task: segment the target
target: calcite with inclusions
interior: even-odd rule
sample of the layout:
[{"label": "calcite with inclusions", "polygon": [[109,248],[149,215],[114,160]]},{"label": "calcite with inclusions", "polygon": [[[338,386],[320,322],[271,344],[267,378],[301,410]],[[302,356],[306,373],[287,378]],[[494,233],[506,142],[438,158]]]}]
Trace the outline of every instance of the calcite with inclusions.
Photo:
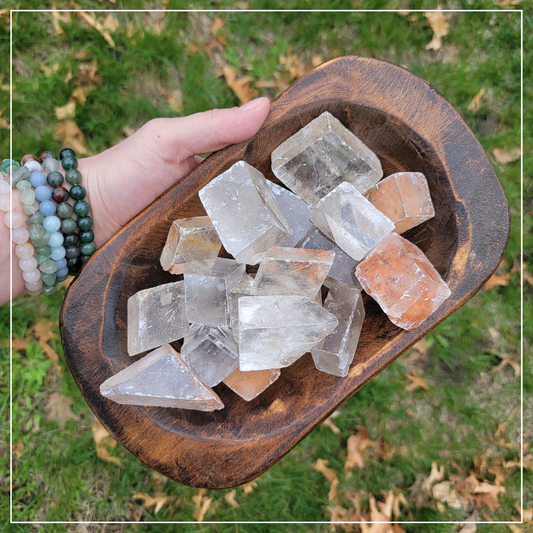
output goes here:
[{"label": "calcite with inclusions", "polygon": [[238,283],[231,288],[228,295],[228,301],[230,320],[230,326],[234,337],[237,341],[239,337],[238,328],[239,323],[238,300],[243,296],[249,296],[252,294],[252,290],[254,279],[251,275],[247,274],[242,277]]},{"label": "calcite with inclusions", "polygon": [[341,377],[345,377],[353,360],[356,350],[365,315],[364,305],[360,291],[337,281],[329,281],[329,292],[323,304],[324,308],[335,316],[340,324],[334,330],[314,347],[311,352],[316,368],[324,372]]},{"label": "calcite with inclusions", "polygon": [[311,216],[311,221],[351,257],[356,260],[362,260],[373,247],[382,239],[394,230],[394,225],[392,221],[371,204],[353,185],[344,181],[323,198],[313,209]]},{"label": "calcite with inclusions", "polygon": [[189,329],[189,323],[186,317],[185,308],[184,281],[178,281],[139,291],[128,299],[128,333],[127,337],[128,351],[130,356],[140,353],[183,338]]},{"label": "calcite with inclusions", "polygon": [[232,287],[237,284],[245,272],[245,265],[234,260],[222,258],[216,258],[214,266],[210,269],[199,272],[185,272],[184,277],[186,314],[188,322],[213,326],[230,326],[229,318],[228,295]]},{"label": "calcite with inclusions", "polygon": [[170,345],[166,344],[132,364],[107,380],[100,387],[101,395],[117,403],[133,405],[170,407],[206,411],[223,409],[224,405],[218,396],[195,376],[184,362],[179,354]]},{"label": "calcite with inclusions", "polygon": [[313,250],[301,248],[274,247],[266,252],[260,265],[252,289],[252,294],[260,295],[288,294],[305,296],[311,299],[315,298],[323,283],[334,261],[335,253],[331,251],[319,250]]},{"label": "calcite with inclusions", "polygon": [[289,366],[334,329],[339,324],[335,317],[316,303],[303,296],[283,295],[273,296],[242,296],[239,300],[239,354],[241,371],[276,369]]},{"label": "calcite with inclusions", "polygon": [[239,366],[238,353],[238,346],[229,328],[193,325],[181,348],[181,355],[184,361],[192,371],[205,385],[212,387],[218,384]]},{"label": "calcite with inclusions", "polygon": [[261,260],[261,254],[273,246],[280,245],[292,236],[292,232],[262,173],[243,161],[239,161],[228,170],[218,176],[198,192],[200,199],[219,235],[225,249],[241,263],[256,264]]},{"label": "calcite with inclusions", "polygon": [[381,164],[378,158],[368,147],[329,112],[324,112],[276,148],[272,153],[272,169],[277,178],[291,190],[311,205],[316,205],[319,200],[344,181],[352,183],[362,194],[377,183],[383,175]]},{"label": "calcite with inclusions", "polygon": [[402,233],[433,217],[435,213],[427,181],[424,175],[418,172],[402,172],[387,176],[365,194],[366,198],[395,224],[395,232]]},{"label": "calcite with inclusions", "polygon": [[417,246],[394,232],[380,242],[358,266],[356,270],[356,275],[364,289],[371,297],[375,299],[392,322],[403,329],[411,330],[417,327],[442,305],[452,292],[422,251]]},{"label": "calcite with inclusions", "polygon": [[223,380],[226,385],[237,394],[246,401],[250,401],[255,398],[265,390],[278,379],[281,373],[279,369],[275,369],[255,371],[243,372],[237,367],[230,375]]},{"label": "calcite with inclusions", "polygon": [[162,268],[174,274],[181,274],[185,271],[200,271],[213,267],[222,244],[213,225],[207,216],[177,219],[172,223],[160,260]]}]

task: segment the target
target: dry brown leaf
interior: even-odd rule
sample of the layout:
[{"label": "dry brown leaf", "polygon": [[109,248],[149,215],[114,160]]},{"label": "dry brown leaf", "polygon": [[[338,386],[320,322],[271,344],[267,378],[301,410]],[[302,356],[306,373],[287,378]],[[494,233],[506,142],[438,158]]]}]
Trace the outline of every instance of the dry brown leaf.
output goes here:
[{"label": "dry brown leaf", "polygon": [[495,274],[491,276],[484,286],[484,290],[490,290],[498,286],[507,286],[508,282],[511,275],[509,272],[508,274],[498,275]]},{"label": "dry brown leaf", "polygon": [[184,108],[183,109],[182,97],[182,93],[179,89],[175,89],[167,94],[166,97],[168,103],[171,109],[178,112],[182,112]]},{"label": "dry brown leaf", "polygon": [[25,448],[25,447],[21,441],[19,440],[16,445],[12,445],[12,450],[14,455],[18,458],[20,458]]},{"label": "dry brown leaf", "polygon": [[228,493],[226,493],[224,497],[227,503],[232,506],[235,507],[239,507],[239,503],[237,502],[235,498],[236,494],[236,489],[234,489]]},{"label": "dry brown leaf", "polygon": [[254,83],[255,86],[261,88],[273,88],[280,92],[284,91],[288,88],[290,84],[289,76],[280,77],[282,76],[276,71],[274,74],[274,80],[261,80],[261,79]]},{"label": "dry brown leaf", "polygon": [[484,481],[473,489],[473,494],[482,494],[490,496],[493,499],[497,501],[499,493],[504,494],[506,493],[506,488],[501,485],[495,485],[486,481]]},{"label": "dry brown leaf", "polygon": [[484,506],[488,506],[491,510],[499,507],[500,505],[497,500],[494,500],[490,495],[484,494],[479,494],[477,495],[473,495],[472,498],[475,504],[478,509],[482,509]]},{"label": "dry brown leaf", "polygon": [[197,495],[193,496],[192,499],[195,504],[195,510],[192,516],[198,522],[202,522],[206,513],[211,505],[212,499],[207,496],[204,496],[206,489],[200,489]]},{"label": "dry brown leaf", "polygon": [[[27,349],[29,342],[17,336],[15,336],[12,340],[12,348],[13,352],[16,352],[24,350],[24,351]],[[5,338],[3,344],[5,348],[9,348],[10,346],[10,340]]]},{"label": "dry brown leaf", "polygon": [[502,0],[498,2],[494,2],[495,5],[502,7],[506,7],[512,5],[512,6],[517,5],[519,5],[521,0]]},{"label": "dry brown leaf", "polygon": [[328,496],[329,501],[332,501],[336,496],[337,488],[339,481],[336,474],[334,470],[327,467],[327,465],[329,462],[328,460],[318,459],[316,463],[312,465],[314,469],[323,474],[330,483],[331,485],[330,490]]},{"label": "dry brown leaf", "polygon": [[224,20],[218,17],[212,21],[210,31],[211,34],[218,43],[222,46],[227,46],[227,40],[223,33],[219,32],[224,29]]},{"label": "dry brown leaf", "polygon": [[68,420],[79,420],[79,417],[71,410],[72,401],[66,397],[61,396],[59,392],[54,392],[49,397],[49,399],[45,409],[49,411],[47,418],[47,420],[54,421],[58,421],[60,426],[63,427]]},{"label": "dry brown leaf", "polygon": [[518,377],[520,374],[520,363],[514,359],[512,355],[508,354],[505,354],[500,356],[502,360],[498,365],[492,368],[489,372],[492,373],[497,373],[508,365],[512,367],[515,373],[515,377]]},{"label": "dry brown leaf", "polygon": [[442,465],[439,467],[436,462],[433,462],[431,468],[431,472],[428,478],[423,481],[421,486],[423,490],[427,493],[431,493],[431,486],[434,484],[443,480],[445,475],[444,466]]},{"label": "dry brown leaf", "polygon": [[415,368],[412,372],[412,375],[405,373],[404,372],[404,376],[408,378],[412,382],[404,388],[405,390],[411,392],[420,387],[426,390],[429,390],[429,386],[424,379],[419,376],[418,372]]},{"label": "dry brown leaf", "polygon": [[256,481],[251,481],[249,482],[244,484],[240,487],[246,495],[252,492],[253,492],[254,488],[258,486],[257,485]]},{"label": "dry brown leaf", "polygon": [[140,505],[135,505],[130,502],[126,502],[128,507],[133,510],[133,517],[135,521],[135,522],[139,522],[141,520],[143,513],[143,507],[139,506]]},{"label": "dry brown leaf", "polygon": [[412,12],[409,10],[400,10],[396,12],[396,15],[404,17],[410,14]]},{"label": "dry brown leaf", "polygon": [[59,63],[56,62],[49,67],[49,66],[45,64],[40,64],[39,69],[44,73],[45,77],[50,77],[54,74],[53,73],[57,71],[59,67]]},{"label": "dry brown leaf", "polygon": [[490,442],[497,446],[503,447],[509,449],[513,447],[514,446],[510,443],[505,441],[503,437],[501,437],[497,440],[491,436],[489,436],[488,439]]},{"label": "dry brown leaf", "polygon": [[53,331],[54,324],[52,322],[48,322],[41,320],[33,325],[30,330],[34,335],[43,351],[47,355],[54,365],[60,376],[62,376],[62,368],[59,363],[59,357],[55,350],[47,343],[51,339],[57,339],[57,335]]},{"label": "dry brown leaf", "polygon": [[521,150],[519,147],[515,147],[508,150],[497,148],[492,150],[492,153],[495,159],[499,164],[504,165],[515,161],[521,158]]},{"label": "dry brown leaf", "polygon": [[[111,13],[107,16],[103,24],[97,20],[94,15],[84,11],[80,10],[75,13],[82,20],[83,20],[92,27],[96,29],[112,48],[116,45],[111,35],[119,25],[115,17]],[[73,2],[71,4],[77,8],[75,9],[80,9],[80,6]]]},{"label": "dry brown leaf", "polygon": [[299,79],[310,70],[299,58],[296,54],[292,54],[288,56],[284,56],[280,55],[279,60],[280,64],[283,65],[286,71],[289,72],[289,76],[291,80]]},{"label": "dry brown leaf", "polygon": [[361,469],[364,465],[364,458],[362,454],[363,450],[368,447],[371,443],[368,432],[363,426],[357,426],[358,433],[349,437],[347,443],[347,459],[344,468],[346,478],[351,477],[351,470],[356,466]]},{"label": "dry brown leaf", "polygon": [[466,521],[459,530],[458,533],[475,533],[477,530],[477,526],[475,522],[479,519],[478,512],[474,511],[467,519]]},{"label": "dry brown leaf", "polygon": [[415,503],[416,508],[419,509],[423,507],[435,507],[435,503],[432,499],[430,502],[427,498],[428,491],[423,490],[422,487],[423,481],[421,476],[419,474],[416,479],[415,483],[409,488],[409,495],[408,500]]},{"label": "dry brown leaf", "polygon": [[412,346],[410,350],[406,359],[406,362],[413,363],[418,361],[422,359],[422,360],[426,359],[427,345],[427,338],[423,338]]},{"label": "dry brown leaf", "polygon": [[480,450],[474,455],[473,461],[475,474],[482,475],[482,473],[486,470],[487,466],[487,459],[484,453]]},{"label": "dry brown leaf", "polygon": [[319,54],[314,53],[312,56],[312,60],[311,62],[313,67],[317,67],[319,65],[324,61],[322,56]]},{"label": "dry brown leaf", "polygon": [[222,72],[226,80],[226,83],[239,99],[241,105],[253,99],[258,93],[258,91],[249,87],[252,80],[251,76],[245,76],[241,78],[237,78],[237,70],[226,65],[222,67]]},{"label": "dry brown leaf", "polygon": [[[367,520],[362,516],[360,527],[362,533],[389,533],[391,530],[390,518],[383,512],[378,509],[374,496],[370,495],[369,499],[370,511],[370,521],[371,525],[368,525]],[[380,522],[386,522],[389,521],[388,523],[377,523]]]},{"label": "dry brown leaf", "polygon": [[448,34],[449,28],[447,21],[451,15],[443,13],[442,8],[439,4],[436,11],[426,12],[425,16],[430,26],[434,33],[432,40],[426,46],[426,50],[433,50],[438,51],[442,46],[442,37]]},{"label": "dry brown leaf", "polygon": [[122,129],[123,133],[128,137],[135,133],[136,131],[135,129],[129,126],[124,126]]},{"label": "dry brown leaf", "polygon": [[88,151],[85,145],[85,139],[83,133],[74,121],[70,120],[65,120],[65,121],[58,123],[55,130],[54,138],[59,141],[64,145],[71,147],[76,152],[80,154],[87,154]]},{"label": "dry brown leaf", "polygon": [[78,103],[83,106],[86,102],[87,98],[85,90],[81,87],[76,87],[73,92],[70,98],[70,102]]},{"label": "dry brown leaf", "polygon": [[321,425],[327,427],[332,430],[334,434],[340,434],[341,430],[336,426],[332,420],[334,417],[334,412],[333,415],[332,415],[325,420],[323,421]]},{"label": "dry brown leaf", "polygon": [[485,93],[485,89],[481,88],[479,92],[476,95],[471,101],[468,107],[468,111],[476,112],[480,109],[481,105],[481,100]]},{"label": "dry brown leaf", "polygon": [[156,471],[152,470],[150,473],[150,485],[159,485],[164,484],[168,482],[168,478],[162,474]]},{"label": "dry brown leaf", "polygon": [[165,504],[167,504],[172,498],[162,492],[155,492],[153,496],[151,496],[145,493],[138,493],[133,495],[133,499],[139,499],[143,500],[143,507],[147,509],[155,505],[154,514],[157,514]]},{"label": "dry brown leaf", "polygon": [[100,75],[96,74],[97,70],[97,62],[98,61],[94,60],[89,63],[80,64],[76,76],[76,85],[85,88],[86,95],[90,91],[86,89],[86,88],[91,87],[91,91],[97,85],[101,83],[102,79]]},{"label": "dry brown leaf", "polygon": [[90,56],[89,50],[85,50],[80,50],[76,51],[75,56],[76,59],[81,60],[88,60]]},{"label": "dry brown leaf", "polygon": [[55,108],[55,112],[57,120],[64,120],[68,118],[74,118],[75,114],[76,106],[76,101],[71,101],[64,106]]},{"label": "dry brown leaf", "polygon": [[511,524],[507,524],[507,526],[512,532],[513,533],[524,533],[524,530],[520,527],[516,525]]},{"label": "dry brown leaf", "polygon": [[61,27],[60,22],[67,24],[71,23],[71,12],[62,12],[58,11],[54,4],[52,4],[51,9],[52,21],[55,33],[58,35],[61,35],[65,33]]},{"label": "dry brown leaf", "polygon": [[121,462],[119,458],[111,456],[109,453],[109,447],[114,448],[116,445],[116,441],[112,438],[104,427],[97,421],[93,421],[91,424],[91,428],[93,433],[93,437],[95,444],[97,456],[106,461],[121,466]]},{"label": "dry brown leaf", "polygon": [[98,448],[97,449],[97,456],[107,462],[113,463],[119,466],[121,466],[121,462],[119,458],[111,456],[109,452],[108,448],[102,447]]}]

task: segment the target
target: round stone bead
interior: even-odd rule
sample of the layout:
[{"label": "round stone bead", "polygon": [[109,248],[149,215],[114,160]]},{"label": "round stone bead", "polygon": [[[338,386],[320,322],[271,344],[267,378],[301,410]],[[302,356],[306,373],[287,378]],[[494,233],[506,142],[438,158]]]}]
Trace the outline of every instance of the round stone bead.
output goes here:
[{"label": "round stone bead", "polygon": [[56,232],[52,232],[50,237],[49,244],[50,246],[56,248],[54,247],[62,246],[63,242],[64,242],[64,238],[63,234],[58,231],[54,231]]},{"label": "round stone bead", "polygon": [[88,203],[82,200],[81,201],[77,201],[74,205],[74,213],[75,213],[80,217],[85,217],[88,215],[90,208]]},{"label": "round stone bead", "polygon": [[22,157],[21,161],[21,165],[25,165],[26,162],[31,160],[36,161],[38,162],[38,158],[33,154],[26,154]]},{"label": "round stone bead", "polygon": [[56,291],[57,293],[57,281],[56,277],[54,283],[52,286],[48,286],[44,284],[43,283],[42,293],[48,296],[54,294]]},{"label": "round stone bead", "polygon": [[23,243],[16,246],[15,251],[16,256],[20,259],[28,259],[32,257],[33,257],[34,252],[34,248],[31,244],[27,243]]},{"label": "round stone bead", "polygon": [[29,235],[31,239],[35,239],[40,238],[44,235],[45,231],[42,225],[37,223],[35,224],[29,225]]},{"label": "round stone bead", "polygon": [[56,232],[61,228],[61,223],[60,219],[56,216],[48,216],[43,220],[43,225],[44,229],[50,231],[51,233]]},{"label": "round stone bead", "polygon": [[67,267],[67,261],[66,257],[59,260],[56,260],[55,262],[58,269],[58,271]]},{"label": "round stone bead", "polygon": [[31,241],[34,247],[38,248],[47,245],[51,234],[47,231],[45,230],[41,238],[31,239]]},{"label": "round stone bead", "polygon": [[74,275],[76,275],[80,270],[82,266],[82,262],[80,258],[81,257],[78,257],[74,258],[68,259],[67,263],[69,270],[69,274]]},{"label": "round stone bead", "polygon": [[12,241],[19,245],[25,243],[29,240],[29,230],[23,227],[20,227],[18,228],[13,229],[12,234]]},{"label": "round stone bead", "polygon": [[52,196],[53,200],[57,203],[61,203],[66,202],[69,198],[69,193],[66,188],[62,187],[58,187],[53,189]]},{"label": "round stone bead", "polygon": [[68,277],[69,271],[68,267],[66,267],[62,269],[57,271],[56,273],[56,277],[58,282],[64,281]]},{"label": "round stone bead", "polygon": [[64,156],[61,160],[61,164],[65,170],[77,169],[78,165],[78,163],[77,158],[76,158],[72,156]]},{"label": "round stone bead", "polygon": [[30,172],[28,168],[24,166],[17,168],[12,174],[10,180],[11,178],[11,187],[15,187],[20,180],[30,180],[30,176],[31,176]]},{"label": "round stone bead", "polygon": [[37,267],[37,261],[35,257],[31,257],[27,259],[20,259],[19,262],[19,266],[22,271],[26,272],[30,272],[36,269]]},{"label": "round stone bead", "polygon": [[39,211],[39,203],[35,201],[32,205],[27,205],[23,204],[23,211],[26,216],[30,216],[34,214]]},{"label": "round stone bead", "polygon": [[40,271],[38,270],[32,270],[34,271],[27,272],[23,272],[23,278],[26,282],[35,283],[35,282],[40,281],[41,275]]},{"label": "round stone bead", "polygon": [[31,173],[36,172],[40,172],[41,170],[41,166],[38,161],[30,160],[23,165],[25,166],[29,169]]},{"label": "round stone bead", "polygon": [[79,256],[81,252],[80,247],[76,246],[70,246],[66,247],[66,255],[67,259],[71,259],[75,258]]},{"label": "round stone bead", "polygon": [[42,164],[42,167],[43,171],[47,173],[52,172],[58,171],[60,167],[60,162],[53,158],[46,158]]},{"label": "round stone bead", "polygon": [[13,166],[17,168],[20,167],[20,163],[19,163],[16,161],[8,159],[4,159],[2,162],[0,169],[4,172],[10,167]]},{"label": "round stone bead", "polygon": [[71,187],[70,191],[70,195],[73,199],[78,201],[84,199],[86,195],[86,190],[80,185],[75,185]]},{"label": "round stone bead", "polygon": [[56,272],[57,271],[57,267],[55,263],[52,259],[48,259],[41,264],[40,264],[39,268],[43,273],[47,274],[51,274]]},{"label": "round stone bead", "polygon": [[46,216],[50,216],[56,213],[56,207],[55,203],[49,200],[46,200],[41,202],[39,206],[39,210]]},{"label": "round stone bead", "polygon": [[54,152],[50,151],[45,151],[40,154],[40,159],[41,165],[46,159],[51,158],[58,160]]},{"label": "round stone bead", "polygon": [[50,257],[52,253],[52,248],[49,244],[41,247],[37,248],[36,247],[36,251],[40,254]]},{"label": "round stone bead", "polygon": [[[0,195],[9,195],[10,191],[10,187],[7,181],[3,180],[0,180]],[[27,180],[22,180],[25,181]]]},{"label": "round stone bead", "polygon": [[0,198],[0,211],[8,212],[11,208],[11,203],[10,196],[8,195],[1,195]]},{"label": "round stone bead", "polygon": [[33,296],[37,296],[39,295],[44,291],[41,289],[37,291],[32,291],[28,290],[27,293],[28,295]]},{"label": "round stone bead", "polygon": [[79,236],[75,233],[71,233],[73,234],[66,235],[64,239],[64,245],[67,246],[74,246],[79,244],[80,242]]},{"label": "round stone bead", "polygon": [[50,256],[42,254],[38,254],[36,257],[36,260],[38,265],[42,265],[45,262],[50,259]]},{"label": "round stone bead", "polygon": [[46,178],[44,174],[40,172],[32,172],[29,178],[30,183],[33,187],[37,187],[45,184],[46,182]]},{"label": "round stone bead", "polygon": [[25,218],[23,214],[17,211],[13,211],[11,212],[6,212],[4,216],[4,222],[7,227],[14,229],[20,227],[23,223]]},{"label": "round stone bead", "polygon": [[96,246],[93,242],[90,242],[86,243],[82,243],[80,246],[80,251],[83,255],[87,256],[91,256],[96,250]]},{"label": "round stone bead", "polygon": [[77,170],[75,169],[71,169],[73,170],[68,170],[65,174],[65,178],[67,182],[73,185],[77,185],[81,183],[82,177],[81,173]]},{"label": "round stone bead", "polygon": [[35,282],[26,282],[25,285],[27,290],[32,292],[39,291],[42,289],[42,282],[40,278],[40,273],[37,269],[35,272],[37,272],[39,276],[39,279]]},{"label": "round stone bead", "polygon": [[[77,230],[77,226],[76,221],[75,221],[71,218],[67,218],[62,221],[61,227],[62,231],[65,235],[72,234]],[[65,204],[60,204],[63,205],[67,205]]]},{"label": "round stone bead", "polygon": [[64,246],[61,246],[53,248],[52,252],[51,257],[52,260],[57,261],[62,260],[66,255],[66,250]]},{"label": "round stone bead", "polygon": [[56,284],[56,276],[55,271],[52,273],[42,273],[41,278],[42,281],[44,285],[50,287]]},{"label": "round stone bead", "polygon": [[83,266],[88,260],[89,260],[90,256],[85,255],[81,254],[83,255],[80,255],[80,258]]},{"label": "round stone bead", "polygon": [[93,219],[89,216],[84,217],[78,218],[77,223],[78,227],[83,231],[87,231],[91,229],[93,224]]},{"label": "round stone bead", "polygon": [[73,149],[66,147],[62,149],[59,154],[59,158],[62,160],[64,157],[68,156],[72,157],[76,157],[76,155]]},{"label": "round stone bead", "polygon": [[[16,187],[19,191],[23,191],[31,188],[32,187],[31,183],[27,180],[21,180],[16,183]],[[2,183],[6,183],[7,185],[7,181]]]},{"label": "round stone bead", "polygon": [[63,184],[64,180],[64,179],[63,175],[59,172],[54,171],[49,173],[46,178],[47,181],[51,187],[55,188],[59,187]]},{"label": "round stone bead", "polygon": [[80,241],[83,243],[88,243],[94,241],[94,233],[91,229],[87,231],[80,231],[79,236]]},{"label": "round stone bead", "polygon": [[32,187],[24,190],[20,192],[19,196],[19,200],[25,205],[31,205],[35,202],[36,194]]},{"label": "round stone bead", "polygon": [[57,214],[60,218],[67,219],[71,217],[74,211],[73,206],[68,203],[64,202],[57,205]]},{"label": "round stone bead", "polygon": [[44,220],[45,216],[39,211],[37,211],[27,219],[26,223],[29,226],[36,224],[41,224]]},{"label": "round stone bead", "polygon": [[38,201],[42,202],[50,199],[52,195],[52,191],[50,189],[47,185],[43,184],[44,185],[37,186],[35,189],[35,197],[36,197]]}]

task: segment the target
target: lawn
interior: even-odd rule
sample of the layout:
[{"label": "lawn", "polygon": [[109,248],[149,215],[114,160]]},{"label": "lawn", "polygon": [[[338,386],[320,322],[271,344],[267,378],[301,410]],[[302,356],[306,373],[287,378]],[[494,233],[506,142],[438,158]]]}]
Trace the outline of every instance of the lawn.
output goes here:
[{"label": "lawn", "polygon": [[[58,318],[66,287],[51,297],[18,297],[13,303],[13,480],[9,476],[9,305],[0,306],[0,397],[3,423],[1,429],[0,518],[9,520],[9,493],[13,499],[14,521],[140,521],[132,525],[46,525],[44,531],[108,532],[197,530],[219,532],[330,531],[330,520],[395,520],[394,532],[453,532],[462,529],[450,521],[479,520],[477,531],[528,531],[527,526],[488,524],[492,521],[511,521],[520,515],[520,382],[524,381],[524,509],[533,508],[531,362],[527,358],[520,370],[521,227],[520,122],[520,15],[509,2],[457,2],[449,7],[467,9],[495,8],[498,12],[455,12],[432,23],[448,30],[432,49],[426,49],[435,33],[425,12],[407,10],[434,8],[431,2],[417,0],[403,3],[371,2],[376,9],[404,7],[401,13],[220,12],[236,5],[223,1],[209,2],[210,12],[44,14],[15,13],[13,31],[13,157],[18,160],[25,152],[57,151],[75,141],[91,155],[120,142],[151,118],[181,116],[216,107],[230,107],[256,95],[274,98],[315,65],[339,55],[354,54],[391,61],[426,79],[458,110],[487,153],[507,195],[513,223],[505,257],[490,283],[406,354],[338,408],[337,412],[255,482],[232,490],[200,490],[186,487],[155,473],[107,435],[91,413],[67,367],[59,337]],[[0,63],[0,146],[5,158],[9,153],[9,61]],[[524,305],[531,304],[533,292],[532,216],[524,221]],[[55,3],[57,9],[151,9],[157,3],[88,1]],[[316,521],[324,524],[222,524],[142,526],[143,521],[215,521]],[[532,214],[531,154],[525,155],[524,214]],[[321,8],[320,1],[262,2],[263,8]],[[9,15],[0,18],[0,48],[5,59],[9,51]],[[385,533],[389,528],[364,525],[337,525],[337,530]],[[527,313],[524,323],[524,354],[530,354],[531,318]],[[532,18],[524,16],[525,49],[531,48]],[[29,532],[41,530],[37,525],[11,524],[4,531]],[[20,0],[15,6],[20,9],[49,8],[48,4]],[[530,101],[525,104],[525,125],[532,123]],[[345,8],[347,3],[333,0],[330,8]],[[166,9],[185,7],[170,0]],[[523,134],[531,143],[531,126]],[[240,1],[238,8],[256,7]],[[526,62],[525,80],[532,78]],[[462,531],[476,531],[473,523]]]}]

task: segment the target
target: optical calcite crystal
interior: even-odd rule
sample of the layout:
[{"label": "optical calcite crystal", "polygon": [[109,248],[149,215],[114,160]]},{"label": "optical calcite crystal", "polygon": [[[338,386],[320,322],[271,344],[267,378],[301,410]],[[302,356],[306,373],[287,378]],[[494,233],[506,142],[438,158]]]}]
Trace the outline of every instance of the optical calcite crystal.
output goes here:
[{"label": "optical calcite crystal", "polygon": [[289,226],[294,234],[289,239],[281,244],[285,247],[295,247],[296,245],[312,227],[311,221],[309,220],[311,212],[311,206],[309,205],[299,197],[290,191],[279,185],[269,181],[267,181],[274,197],[287,221]]},{"label": "optical calcite crystal", "polygon": [[402,172],[391,175],[382,180],[365,194],[366,198],[395,224],[395,233],[402,233],[433,217],[435,213],[427,181],[424,175],[418,172]]},{"label": "optical calcite crystal", "polygon": [[181,274],[185,271],[199,271],[212,268],[222,244],[215,229],[208,216],[177,219],[172,224],[160,260],[161,265],[165,271],[169,271],[173,274]]},{"label": "optical calcite crystal", "polygon": [[278,379],[281,373],[279,369],[273,369],[256,371],[242,372],[238,367],[230,375],[223,380],[226,385],[237,394],[246,401],[250,401],[266,390],[272,383]]},{"label": "optical calcite crystal", "polygon": [[132,364],[107,380],[100,387],[100,391],[103,396],[119,404],[168,407],[206,411],[220,410],[224,408],[222,401],[211,389],[207,387],[194,375],[178,353],[169,345],[165,344]]},{"label": "optical calcite crystal", "polygon": [[381,241],[356,268],[356,275],[364,289],[371,297],[375,299],[392,322],[403,329],[411,330],[417,327],[427,318],[450,296],[451,292],[447,285],[422,251],[415,245],[394,232]]},{"label": "optical calcite crystal", "polygon": [[311,205],[316,205],[319,200],[344,181],[352,183],[362,194],[377,183],[383,175],[381,164],[377,156],[359,139],[338,120],[328,112],[324,112],[276,148],[272,153],[272,169],[274,174],[291,190]]},{"label": "optical calcite crystal", "polygon": [[340,282],[332,281],[329,285],[329,292],[323,304],[324,308],[336,317],[339,323],[337,327],[310,351],[317,369],[336,376],[343,377],[347,375],[355,354],[365,315],[361,292]]},{"label": "optical calcite crystal", "polygon": [[186,316],[189,322],[199,324],[214,326],[229,326],[230,322],[229,317],[228,294],[232,287],[239,282],[245,271],[245,265],[234,260],[222,258],[216,258],[214,266],[210,269],[199,272],[185,272],[184,276]]},{"label": "optical calcite crystal", "polygon": [[238,353],[238,346],[229,328],[193,325],[181,349],[181,355],[184,361],[195,375],[207,386],[212,387],[218,384],[239,366]]},{"label": "optical calcite crystal", "polygon": [[239,320],[238,301],[241,296],[248,296],[252,295],[252,287],[254,282],[254,278],[246,273],[236,285],[231,288],[228,295],[228,300],[230,319],[230,325],[233,335],[236,340],[239,338],[238,328],[239,324]]},{"label": "optical calcite crystal", "polygon": [[333,263],[335,255],[334,251],[316,250],[297,248],[274,247],[266,252],[260,265],[252,289],[252,295],[267,295],[284,294],[305,296],[311,299],[315,298],[323,283]]},{"label": "optical calcite crystal", "polygon": [[323,250],[329,250],[335,252],[335,257],[326,279],[331,279],[336,280],[361,290],[363,289],[355,276],[355,267],[360,263],[352,258],[342,250],[332,241],[323,235],[317,228],[313,228],[296,246],[306,249]]},{"label": "optical calcite crystal", "polygon": [[283,295],[273,296],[243,296],[238,300],[239,312],[239,354],[241,371],[276,369],[289,366],[332,331],[339,324],[335,317],[316,303],[303,296]]},{"label": "optical calcite crystal", "polygon": [[202,189],[199,192],[200,199],[219,235],[225,249],[241,263],[256,264],[260,261],[261,254],[273,246],[280,245],[292,236],[292,232],[262,173],[243,161],[239,161],[228,170],[218,176]]},{"label": "optical calcite crystal", "polygon": [[323,198],[312,210],[311,220],[325,235],[331,239],[352,258],[361,261],[373,247],[382,239],[395,229],[393,222],[369,202],[351,183],[343,182]]},{"label": "optical calcite crystal", "polygon": [[127,338],[129,355],[132,356],[137,354],[183,338],[189,330],[189,323],[186,316],[185,308],[184,281],[178,281],[139,291],[128,299],[128,333]]}]

